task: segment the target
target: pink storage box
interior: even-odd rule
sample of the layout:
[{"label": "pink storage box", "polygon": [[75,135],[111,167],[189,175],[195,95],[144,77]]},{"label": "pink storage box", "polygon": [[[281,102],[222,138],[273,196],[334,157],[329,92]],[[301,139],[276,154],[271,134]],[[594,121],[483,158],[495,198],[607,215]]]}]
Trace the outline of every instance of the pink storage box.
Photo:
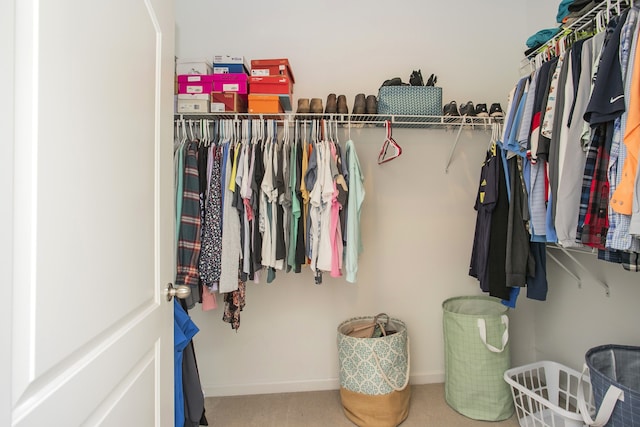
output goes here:
[{"label": "pink storage box", "polygon": [[213,92],[233,92],[241,94],[248,94],[248,75],[244,73],[228,73],[224,74],[213,74]]},{"label": "pink storage box", "polygon": [[214,77],[213,75],[178,75],[178,94],[209,94],[213,91]]}]

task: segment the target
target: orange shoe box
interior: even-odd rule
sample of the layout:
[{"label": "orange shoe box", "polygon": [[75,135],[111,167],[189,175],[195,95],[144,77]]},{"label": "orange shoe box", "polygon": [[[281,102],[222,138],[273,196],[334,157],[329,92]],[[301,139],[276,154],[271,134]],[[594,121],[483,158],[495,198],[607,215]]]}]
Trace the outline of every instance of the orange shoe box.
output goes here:
[{"label": "orange shoe box", "polygon": [[277,75],[273,76],[253,76],[249,77],[249,83],[250,93],[257,94],[286,94],[291,95],[293,92],[293,82],[289,77],[282,75]]},{"label": "orange shoe box", "polygon": [[263,59],[251,60],[251,76],[266,76],[283,75],[289,77],[294,84],[295,81],[289,61],[285,57],[280,59]]},{"label": "orange shoe box", "polygon": [[283,113],[284,111],[280,103],[280,97],[277,95],[249,94],[248,97],[248,113],[267,113],[272,114],[279,113]]},{"label": "orange shoe box", "polygon": [[247,113],[247,95],[234,92],[212,92],[211,97],[211,112],[228,112]]}]

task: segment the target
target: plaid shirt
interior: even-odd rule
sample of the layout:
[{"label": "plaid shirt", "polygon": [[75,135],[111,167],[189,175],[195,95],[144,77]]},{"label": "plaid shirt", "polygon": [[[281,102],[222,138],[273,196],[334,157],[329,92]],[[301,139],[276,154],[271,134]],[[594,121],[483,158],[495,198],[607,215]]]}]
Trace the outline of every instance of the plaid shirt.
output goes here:
[{"label": "plaid shirt", "polygon": [[584,245],[604,250],[608,226],[608,215],[609,185],[607,175],[612,132],[612,122],[597,125],[594,129],[593,136],[587,154],[581,197],[577,237]]},{"label": "plaid shirt", "polygon": [[177,268],[176,285],[198,286],[199,281],[198,264],[201,247],[201,219],[199,193],[199,179],[197,163],[197,143],[189,142],[185,149],[184,186],[182,196],[182,209],[180,221],[180,227],[177,250]]}]

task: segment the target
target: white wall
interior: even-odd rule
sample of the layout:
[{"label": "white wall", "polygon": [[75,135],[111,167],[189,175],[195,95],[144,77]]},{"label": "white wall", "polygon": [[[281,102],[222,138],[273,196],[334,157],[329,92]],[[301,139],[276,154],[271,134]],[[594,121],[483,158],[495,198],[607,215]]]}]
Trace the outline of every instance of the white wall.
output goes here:
[{"label": "white wall", "polygon": [[[477,282],[467,275],[475,218],[473,206],[482,157],[490,135],[483,131],[463,131],[448,174],[443,170],[456,133],[444,130],[394,129],[394,136],[405,152],[400,158],[380,167],[375,161],[385,133],[382,128],[351,130],[365,174],[367,193],[361,217],[365,250],[360,259],[360,272],[357,285],[326,277],[324,285],[316,286],[308,270],[299,275],[280,273],[274,284],[248,284],[247,301],[238,333],[221,321],[222,309],[202,313],[198,307],[190,312],[200,331],[195,340],[202,383],[208,396],[338,388],[336,330],[339,323],[353,316],[370,315],[384,311],[407,322],[411,338],[412,383],[443,381],[444,369],[441,304],[447,297],[480,293]],[[296,78],[294,97],[326,97],[329,93],[346,94],[350,108],[356,93],[376,94],[381,82],[396,75],[407,81],[412,70],[420,68],[425,76],[436,73],[446,101],[501,102],[505,108],[507,94],[517,80],[526,39],[537,30],[554,26],[558,1],[462,0],[452,3],[437,1],[330,1],[310,3],[291,0],[274,0],[267,2],[211,2],[203,0],[176,0],[176,55],[183,58],[237,53],[250,59],[288,57]],[[601,289],[585,280],[580,291],[571,277],[549,262],[550,300],[541,303],[520,298],[517,308],[511,311],[512,359],[515,366],[546,357],[578,367],[588,346],[611,339],[628,342],[633,336],[619,325],[634,319],[630,306],[640,290],[625,284],[636,277],[600,262],[592,262],[593,270],[605,269],[613,282],[612,298],[605,298]],[[620,322],[596,322],[591,307],[605,307],[604,318],[620,317]]]}]

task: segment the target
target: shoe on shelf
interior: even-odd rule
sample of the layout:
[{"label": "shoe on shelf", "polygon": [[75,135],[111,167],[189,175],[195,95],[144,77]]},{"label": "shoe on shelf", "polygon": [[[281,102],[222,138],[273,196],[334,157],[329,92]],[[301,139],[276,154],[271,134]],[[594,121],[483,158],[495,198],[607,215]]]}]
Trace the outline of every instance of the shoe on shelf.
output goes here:
[{"label": "shoe on shelf", "polygon": [[346,97],[345,95],[339,95],[337,98],[337,113],[340,114],[347,114],[349,113],[347,104]]},{"label": "shoe on shelf", "polygon": [[366,101],[365,94],[361,93],[360,93],[355,96],[355,98],[353,108],[353,112],[351,112],[355,115],[360,115],[365,114],[366,110]]},{"label": "shoe on shelf", "polygon": [[400,77],[395,77],[384,81],[382,85],[383,86],[399,86],[404,85]]},{"label": "shoe on shelf", "polygon": [[365,113],[368,114],[377,114],[377,99],[375,95],[370,95],[366,97],[365,108]]},{"label": "shoe on shelf", "polygon": [[481,117],[489,117],[489,115],[486,104],[485,103],[481,103],[476,105],[475,110],[476,116]]},{"label": "shoe on shelf", "polygon": [[337,113],[337,99],[336,94],[332,93],[328,95],[326,103],[325,114],[333,114]]},{"label": "shoe on shelf", "polygon": [[443,116],[460,116],[456,102],[457,101],[451,101],[450,103],[446,104],[443,108]]},{"label": "shoe on shelf", "polygon": [[323,112],[323,108],[322,99],[318,98],[312,98],[310,101],[310,113],[318,114],[322,114]]},{"label": "shoe on shelf", "polygon": [[309,99],[307,98],[299,98],[298,101],[297,113],[309,113],[310,111],[310,106]]},{"label": "shoe on shelf", "polygon": [[490,117],[503,117],[504,115],[503,111],[500,104],[498,103],[493,103],[490,108],[489,113]]},{"label": "shoe on shelf", "polygon": [[421,70],[414,70],[410,76],[409,81],[409,82],[411,86],[423,86],[424,84],[423,78],[421,72]]},{"label": "shoe on shelf", "polygon": [[459,108],[460,115],[464,116],[468,116],[471,117],[476,116],[476,113],[474,105],[471,101],[467,101],[469,102],[462,104]]}]

